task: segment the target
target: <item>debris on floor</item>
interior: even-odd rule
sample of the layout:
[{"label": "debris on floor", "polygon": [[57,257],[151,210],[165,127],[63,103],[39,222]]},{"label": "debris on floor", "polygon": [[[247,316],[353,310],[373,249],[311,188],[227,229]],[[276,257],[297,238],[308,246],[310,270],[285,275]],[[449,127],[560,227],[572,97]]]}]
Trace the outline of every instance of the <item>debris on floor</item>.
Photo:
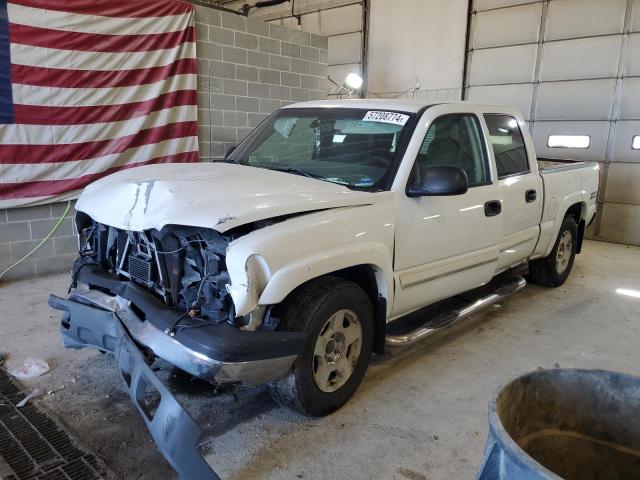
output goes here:
[{"label": "debris on floor", "polygon": [[17,408],[21,408],[27,405],[28,402],[33,399],[39,397],[43,395],[43,390],[39,388],[36,388],[23,399],[18,403],[16,405]]},{"label": "debris on floor", "polygon": [[47,362],[41,359],[33,358],[27,358],[21,365],[9,368],[7,373],[17,378],[28,379],[38,377],[48,372],[50,368]]}]

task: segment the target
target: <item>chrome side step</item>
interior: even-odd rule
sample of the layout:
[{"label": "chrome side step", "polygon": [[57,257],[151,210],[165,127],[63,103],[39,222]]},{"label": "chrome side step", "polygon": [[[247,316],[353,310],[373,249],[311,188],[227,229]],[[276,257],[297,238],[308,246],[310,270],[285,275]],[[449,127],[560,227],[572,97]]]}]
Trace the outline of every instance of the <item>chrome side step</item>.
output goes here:
[{"label": "chrome side step", "polygon": [[430,319],[420,327],[406,333],[394,335],[387,334],[385,342],[388,347],[402,347],[414,344],[468,317],[485,309],[522,289],[526,286],[526,281],[521,275],[508,275],[502,282],[498,282],[495,289],[489,293],[476,299],[464,307],[447,312]]}]

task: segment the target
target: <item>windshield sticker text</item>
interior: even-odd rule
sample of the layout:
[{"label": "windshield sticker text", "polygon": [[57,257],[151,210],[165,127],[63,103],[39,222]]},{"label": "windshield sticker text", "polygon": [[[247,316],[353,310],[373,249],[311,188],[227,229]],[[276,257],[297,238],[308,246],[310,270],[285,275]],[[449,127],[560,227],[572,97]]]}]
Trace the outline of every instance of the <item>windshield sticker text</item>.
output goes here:
[{"label": "windshield sticker text", "polygon": [[409,118],[410,116],[394,112],[380,111],[368,111],[362,121],[367,121],[387,123],[404,126]]}]

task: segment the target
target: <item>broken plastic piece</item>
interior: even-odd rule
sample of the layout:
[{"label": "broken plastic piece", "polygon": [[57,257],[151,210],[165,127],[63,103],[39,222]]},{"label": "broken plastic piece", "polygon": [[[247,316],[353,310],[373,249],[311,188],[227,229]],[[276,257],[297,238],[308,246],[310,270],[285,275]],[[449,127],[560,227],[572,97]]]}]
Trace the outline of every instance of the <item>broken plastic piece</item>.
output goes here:
[{"label": "broken plastic piece", "polygon": [[50,368],[47,362],[41,359],[33,358],[27,358],[20,366],[8,368],[8,373],[14,377],[26,379],[38,377],[48,372]]},{"label": "broken plastic piece", "polygon": [[38,388],[36,388],[28,395],[16,405],[17,408],[21,408],[27,405],[28,402],[33,399],[42,396],[44,393],[42,389]]}]

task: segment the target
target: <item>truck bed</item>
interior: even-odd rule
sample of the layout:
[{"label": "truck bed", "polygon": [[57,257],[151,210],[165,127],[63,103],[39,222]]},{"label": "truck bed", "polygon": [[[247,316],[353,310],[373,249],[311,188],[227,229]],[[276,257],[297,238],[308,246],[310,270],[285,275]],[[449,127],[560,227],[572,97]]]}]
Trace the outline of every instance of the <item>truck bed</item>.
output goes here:
[{"label": "truck bed", "polygon": [[569,170],[578,169],[587,166],[592,166],[598,162],[583,161],[577,160],[542,157],[538,157],[537,159],[539,167],[540,174]]}]

